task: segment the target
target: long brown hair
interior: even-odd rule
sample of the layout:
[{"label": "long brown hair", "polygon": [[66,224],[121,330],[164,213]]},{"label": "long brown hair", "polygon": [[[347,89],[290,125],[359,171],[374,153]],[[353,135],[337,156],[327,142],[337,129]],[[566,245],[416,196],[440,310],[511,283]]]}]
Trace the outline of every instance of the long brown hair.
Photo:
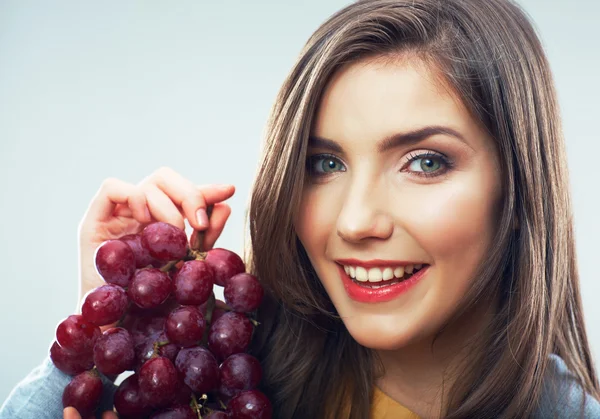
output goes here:
[{"label": "long brown hair", "polygon": [[501,163],[503,183],[503,207],[499,210],[496,246],[490,250],[456,316],[468,310],[479,299],[493,293],[500,303],[489,328],[472,342],[472,357],[451,391],[442,415],[451,418],[489,417],[510,418],[531,416],[540,396],[544,372],[551,352],[561,356],[586,391],[597,397],[600,393],[585,331],[577,272],[567,169],[558,106],[551,73],[540,42],[524,11],[508,0],[362,0],[332,15],[310,38],[279,93],[269,121],[263,155],[251,199],[249,211],[251,246],[248,256],[250,269],[261,278],[269,296],[259,315],[262,324],[257,331],[255,351],[264,364],[264,389],[274,403],[276,418],[312,418],[333,417],[359,419],[368,418],[377,366],[374,354],[354,341],[335,312],[295,233],[294,224],[304,184],[307,142],[318,105],[329,80],[341,67],[371,57],[393,57],[408,53],[436,67],[495,141]]}]

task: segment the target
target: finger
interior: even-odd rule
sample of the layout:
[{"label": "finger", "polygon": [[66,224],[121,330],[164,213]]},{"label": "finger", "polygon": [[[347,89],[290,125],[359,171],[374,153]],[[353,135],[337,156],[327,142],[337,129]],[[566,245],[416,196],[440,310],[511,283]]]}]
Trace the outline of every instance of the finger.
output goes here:
[{"label": "finger", "polygon": [[111,178],[104,181],[101,187],[93,199],[88,210],[87,216],[99,221],[105,221],[112,217],[115,209],[118,204],[124,205],[130,208],[137,221],[144,222],[150,222],[149,213],[147,209],[145,196],[142,190],[134,185],[122,181],[118,179]]},{"label": "finger", "polygon": [[118,204],[113,212],[113,215],[119,217],[125,217],[134,218],[132,212],[130,208],[124,205],[119,205]]},{"label": "finger", "polygon": [[189,221],[191,226],[195,228],[207,228],[202,224],[206,221],[201,212],[197,214],[197,210],[202,207],[206,207],[202,194],[198,190],[193,183],[173,170],[165,167],[158,170],[152,175],[144,181],[145,184],[154,185],[166,195],[176,206],[182,210],[183,214]]},{"label": "finger", "polygon": [[143,188],[145,191],[147,203],[152,217],[157,220],[171,224],[183,230],[185,229],[184,219],[180,212],[171,199],[154,184],[146,184]]},{"label": "finger", "polygon": [[219,184],[217,185],[214,184],[210,185],[201,185],[196,187],[203,193],[205,201],[209,205],[224,201],[231,197],[235,192],[235,185],[224,184],[224,185]]},{"label": "finger", "polygon": [[[207,251],[211,249],[222,232],[229,216],[231,212],[231,209],[228,204],[223,203],[219,203],[214,205],[211,217],[210,218],[210,227],[205,231],[203,231],[204,236],[200,244],[202,251]],[[190,239],[190,244],[195,247],[199,230],[194,230]]]},{"label": "finger", "polygon": [[[125,217],[129,218],[133,218],[133,216],[131,210],[127,207],[118,204],[113,214],[115,216]],[[183,210],[182,210],[178,208],[179,212],[183,218],[184,216]],[[155,219],[150,215],[149,220],[150,218],[150,222],[155,221]]]},{"label": "finger", "polygon": [[[211,205],[214,206],[231,197],[235,191],[235,187],[232,185],[205,185],[196,187],[200,193],[201,199],[196,202],[196,213],[197,225],[191,225],[197,230],[202,231],[208,228],[213,224],[209,222],[207,214],[207,207]],[[222,225],[219,232],[217,235],[222,231]]]},{"label": "finger", "polygon": [[209,228],[205,232],[204,244],[204,248],[207,250],[211,249],[221,234],[228,218],[231,213],[231,209],[228,204],[223,203],[219,203],[214,206],[212,214],[210,218],[210,224]]},{"label": "finger", "polygon": [[74,407],[68,407],[63,410],[63,419],[81,419],[81,417],[78,412]]},{"label": "finger", "polygon": [[102,419],[118,419],[118,417],[115,412],[109,411],[103,412]]},{"label": "finger", "polygon": [[208,220],[206,214],[206,207],[210,205],[228,198],[233,194],[234,189],[232,185],[225,185],[206,187],[202,190],[190,181],[171,169],[167,168],[160,168],[148,181],[155,182],[156,186],[172,200],[177,206],[181,207],[185,216],[188,220],[193,228],[200,230],[205,230],[208,226]]}]

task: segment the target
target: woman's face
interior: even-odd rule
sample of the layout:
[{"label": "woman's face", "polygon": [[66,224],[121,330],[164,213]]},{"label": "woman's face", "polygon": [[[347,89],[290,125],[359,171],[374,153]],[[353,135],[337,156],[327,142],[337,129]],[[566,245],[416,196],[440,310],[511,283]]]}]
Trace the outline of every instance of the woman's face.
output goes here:
[{"label": "woman's face", "polygon": [[296,227],[298,235],[323,285],[350,333],[361,345],[376,349],[398,349],[432,336],[454,312],[461,298],[472,283],[476,268],[491,246],[501,195],[500,169],[497,155],[490,137],[433,69],[416,58],[393,61],[372,60],[354,64],[341,70],[328,85],[318,111],[309,146],[306,181]]}]

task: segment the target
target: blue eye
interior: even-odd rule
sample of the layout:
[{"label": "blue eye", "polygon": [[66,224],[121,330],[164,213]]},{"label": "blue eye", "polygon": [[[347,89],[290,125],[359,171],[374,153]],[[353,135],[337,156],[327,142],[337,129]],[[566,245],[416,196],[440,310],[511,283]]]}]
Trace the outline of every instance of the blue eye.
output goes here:
[{"label": "blue eye", "polygon": [[310,175],[315,176],[322,176],[341,171],[341,172],[346,171],[346,169],[342,162],[336,157],[332,155],[326,154],[320,154],[311,156],[307,160],[307,171]]},{"label": "blue eye", "polygon": [[441,175],[449,169],[450,165],[446,157],[440,154],[431,152],[427,152],[411,156],[406,170],[420,176],[434,176]]}]

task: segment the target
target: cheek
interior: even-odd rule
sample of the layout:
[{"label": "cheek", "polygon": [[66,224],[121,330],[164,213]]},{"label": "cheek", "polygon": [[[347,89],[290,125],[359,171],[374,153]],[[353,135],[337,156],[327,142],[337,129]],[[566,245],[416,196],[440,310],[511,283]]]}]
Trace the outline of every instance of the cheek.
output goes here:
[{"label": "cheek", "polygon": [[295,223],[297,235],[304,246],[309,256],[317,250],[324,251],[332,230],[335,226],[338,212],[336,205],[339,200],[335,198],[337,193],[334,188],[312,187],[308,186],[303,193],[301,203]]},{"label": "cheek", "polygon": [[459,272],[472,273],[491,244],[495,228],[495,218],[499,195],[496,177],[490,174],[486,176],[480,173],[465,174],[447,182],[420,188],[414,191],[415,201],[419,202],[418,211],[407,212],[403,215],[404,227],[416,240],[432,259],[435,264],[441,267],[451,266]]}]

